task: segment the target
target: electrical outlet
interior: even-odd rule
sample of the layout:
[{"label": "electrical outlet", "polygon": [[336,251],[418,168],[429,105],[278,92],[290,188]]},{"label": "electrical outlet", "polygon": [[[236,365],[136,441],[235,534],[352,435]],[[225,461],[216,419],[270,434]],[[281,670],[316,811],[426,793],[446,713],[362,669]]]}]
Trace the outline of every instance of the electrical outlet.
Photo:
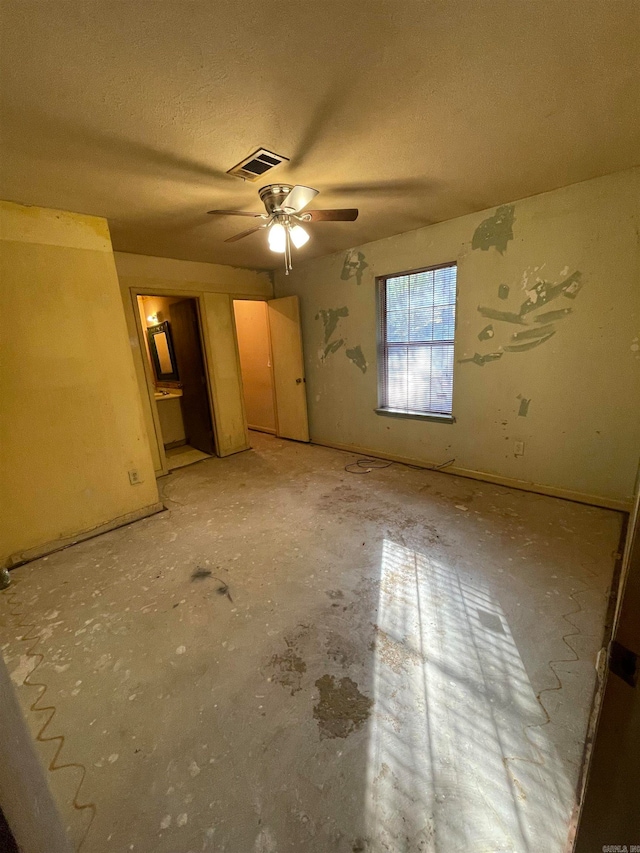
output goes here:
[{"label": "electrical outlet", "polygon": [[524,442],[518,440],[514,442],[514,455],[517,457],[524,455]]},{"label": "electrical outlet", "polygon": [[129,480],[131,485],[139,484],[143,482],[143,480],[138,469],[132,469],[128,471]]}]

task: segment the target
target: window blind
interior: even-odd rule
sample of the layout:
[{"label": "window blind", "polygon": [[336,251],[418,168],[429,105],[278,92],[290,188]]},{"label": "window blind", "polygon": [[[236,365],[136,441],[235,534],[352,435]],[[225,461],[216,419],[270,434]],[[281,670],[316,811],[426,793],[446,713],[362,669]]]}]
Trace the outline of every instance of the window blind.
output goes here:
[{"label": "window blind", "polygon": [[379,384],[380,408],[406,413],[452,415],[456,285],[456,264],[437,267],[386,277],[379,282]]}]

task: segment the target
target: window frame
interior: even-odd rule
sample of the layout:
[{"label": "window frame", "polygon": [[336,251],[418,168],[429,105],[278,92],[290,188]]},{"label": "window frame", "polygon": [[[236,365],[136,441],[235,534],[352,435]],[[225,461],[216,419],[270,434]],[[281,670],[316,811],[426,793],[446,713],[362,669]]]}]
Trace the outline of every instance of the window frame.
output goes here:
[{"label": "window frame", "polygon": [[422,346],[426,343],[432,345],[450,345],[453,349],[455,367],[455,335],[457,324],[458,310],[458,264],[456,260],[443,263],[399,272],[395,272],[376,277],[377,327],[378,393],[378,405],[375,410],[377,414],[391,417],[426,420],[442,423],[454,423],[456,419],[453,414],[453,389],[452,387],[451,413],[443,413],[432,411],[421,411],[389,408],[386,404],[388,381],[387,360],[388,350],[394,346],[389,347],[386,339],[387,331],[386,284],[388,280],[428,272],[455,267],[456,275],[454,330],[454,337],[450,340],[434,340],[427,342],[407,342],[401,345],[410,347],[412,343]]}]

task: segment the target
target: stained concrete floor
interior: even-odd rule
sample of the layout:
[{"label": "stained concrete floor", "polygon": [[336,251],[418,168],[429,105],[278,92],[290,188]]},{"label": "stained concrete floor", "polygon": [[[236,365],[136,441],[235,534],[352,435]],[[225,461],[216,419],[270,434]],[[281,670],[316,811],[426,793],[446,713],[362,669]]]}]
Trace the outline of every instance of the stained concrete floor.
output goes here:
[{"label": "stained concrete floor", "polygon": [[[162,481],[168,511],[21,567],[12,573],[14,584],[0,599],[2,648],[34,736],[65,739],[56,764],[72,764],[48,775],[75,844],[86,853],[198,853],[360,852],[377,853],[559,853],[563,850],[579,769],[621,520],[617,513],[446,475],[395,466],[361,475],[343,470],[351,455],[253,434],[254,450],[178,470]],[[38,743],[43,762],[49,766],[61,741]]]}]

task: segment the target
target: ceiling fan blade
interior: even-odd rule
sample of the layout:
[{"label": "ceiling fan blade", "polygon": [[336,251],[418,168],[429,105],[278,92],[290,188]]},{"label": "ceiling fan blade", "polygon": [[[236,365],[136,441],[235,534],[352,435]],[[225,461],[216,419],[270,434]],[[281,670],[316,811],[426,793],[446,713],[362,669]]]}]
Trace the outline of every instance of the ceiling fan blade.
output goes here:
[{"label": "ceiling fan blade", "polygon": [[311,202],[319,192],[318,190],[308,187],[300,185],[296,185],[281,203],[281,208],[289,210],[295,213],[299,212]]},{"label": "ceiling fan blade", "polygon": [[206,212],[209,214],[220,215],[231,215],[253,217],[264,217],[264,214],[243,211],[233,210],[211,210]]},{"label": "ceiling fan blade", "polygon": [[260,225],[244,231],[237,234],[227,239],[223,242],[229,243],[237,241],[241,239],[266,227],[266,225]]},{"label": "ceiling fan blade", "polygon": [[330,209],[326,210],[318,210],[306,211],[304,215],[305,221],[315,222],[324,221],[356,221],[359,212],[358,209]]}]

